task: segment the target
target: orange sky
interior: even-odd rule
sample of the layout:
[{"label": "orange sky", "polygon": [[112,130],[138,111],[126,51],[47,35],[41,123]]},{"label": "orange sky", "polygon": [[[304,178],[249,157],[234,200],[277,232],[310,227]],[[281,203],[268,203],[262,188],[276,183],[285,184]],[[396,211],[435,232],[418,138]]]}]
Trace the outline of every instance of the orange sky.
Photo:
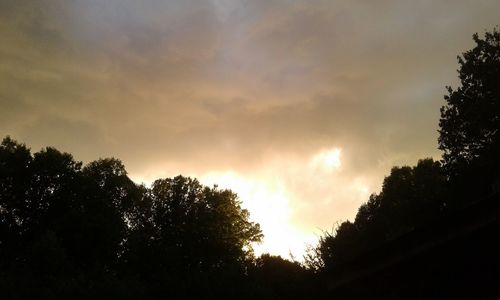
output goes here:
[{"label": "orange sky", "polygon": [[266,239],[257,249],[287,256],[289,252],[300,259],[306,243],[313,243],[322,230],[331,229],[336,222],[354,217],[358,207],[373,192],[377,192],[384,177],[394,165],[415,164],[418,158],[437,157],[437,125],[446,85],[456,85],[456,56],[472,46],[471,34],[491,29],[499,20],[500,2],[495,0],[458,1],[427,1],[217,0],[140,1],[130,0],[28,0],[0,1],[0,136],[10,135],[38,150],[42,146],[53,145],[87,162],[100,157],[114,156],[123,160],[132,179],[148,183],[155,178],[180,174],[198,177],[205,184],[218,184],[236,191],[256,222],[261,223]]}]

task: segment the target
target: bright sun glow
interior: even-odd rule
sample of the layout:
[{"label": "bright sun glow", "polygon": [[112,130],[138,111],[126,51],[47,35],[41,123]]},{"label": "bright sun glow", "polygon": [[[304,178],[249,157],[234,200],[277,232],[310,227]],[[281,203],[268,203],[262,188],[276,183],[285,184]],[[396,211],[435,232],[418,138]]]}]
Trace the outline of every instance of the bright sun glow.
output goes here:
[{"label": "bright sun glow", "polygon": [[305,243],[312,242],[311,237],[293,226],[290,221],[290,214],[291,206],[289,202],[289,197],[284,186],[278,179],[263,178],[257,179],[253,178],[245,178],[234,172],[212,172],[201,177],[200,181],[208,185],[216,184],[222,188],[228,188],[238,193],[239,197],[243,203],[243,207],[249,210],[251,214],[251,220],[259,223],[265,236],[263,243],[254,245],[254,249],[257,255],[267,252],[273,254],[288,257],[290,253],[297,255],[304,253],[305,247]]},{"label": "bright sun glow", "polygon": [[341,166],[341,162],[340,158],[341,154],[341,148],[332,148],[334,149],[325,150],[320,152],[313,157],[310,162],[310,165],[316,168],[320,168],[326,171],[331,171],[338,170]]},{"label": "bright sun glow", "polygon": [[[310,213],[310,205],[317,205],[321,203],[349,197],[356,202],[335,202],[339,205],[329,205],[324,209],[332,209],[332,213],[344,214],[350,210],[350,206],[357,207],[367,196],[368,190],[364,178],[347,179],[342,176],[341,148],[328,148],[317,152],[304,159],[297,158],[280,155],[265,165],[248,174],[243,174],[232,170],[206,172],[198,174],[184,170],[182,173],[199,179],[202,184],[210,186],[214,185],[232,190],[237,193],[242,203],[242,207],[249,210],[251,221],[259,223],[264,235],[263,243],[254,245],[255,254],[268,253],[290,258],[290,254],[297,260],[302,260],[307,246],[317,243],[319,226],[299,224],[301,217]],[[142,177],[136,176],[132,178],[137,182],[151,183],[155,178],[170,176],[159,172],[152,172]],[[295,181],[300,176],[303,180]]]},{"label": "bright sun glow", "polygon": [[[273,254],[287,257],[291,254],[296,260],[301,260],[307,245],[314,244],[317,238],[314,232],[308,232],[292,223],[291,217],[293,206],[291,202],[292,196],[288,192],[286,184],[277,176],[262,176],[254,177],[242,176],[234,172],[212,172],[200,177],[201,182],[208,185],[216,184],[222,188],[229,188],[236,192],[242,201],[244,207],[250,211],[252,220],[259,223],[265,236],[263,243],[253,246],[257,255],[267,252]],[[339,170],[341,166],[341,148],[333,148],[324,150],[312,156],[308,164],[303,162],[302,168],[308,168],[319,176]]]}]

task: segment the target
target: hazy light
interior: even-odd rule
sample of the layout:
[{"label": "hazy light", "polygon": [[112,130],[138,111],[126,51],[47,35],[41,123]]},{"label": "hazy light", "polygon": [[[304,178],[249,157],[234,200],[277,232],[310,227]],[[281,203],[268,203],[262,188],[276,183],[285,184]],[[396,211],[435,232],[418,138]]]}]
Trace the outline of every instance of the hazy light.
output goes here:
[{"label": "hazy light", "polygon": [[332,171],[340,169],[341,165],[341,159],[340,161],[341,152],[341,148],[332,148],[334,149],[325,150],[320,152],[314,156],[311,160],[310,165],[315,168],[319,168],[328,171]]},{"label": "hazy light", "polygon": [[[223,170],[204,172],[199,173],[192,170],[171,166],[162,166],[132,177],[134,181],[150,185],[156,178],[171,177],[178,174],[168,174],[163,170],[180,170],[180,174],[198,178],[202,184],[209,186],[215,185],[223,189],[230,189],[237,194],[242,203],[242,207],[250,211],[250,220],[259,223],[264,235],[263,243],[254,245],[255,254],[269,253],[286,257],[292,255],[294,259],[301,261],[308,245],[314,245],[323,229],[327,230],[337,222],[353,217],[359,204],[367,200],[371,184],[368,179],[361,176],[352,176],[344,171],[340,147],[329,147],[312,153],[308,156],[302,158],[288,155],[284,153],[270,158],[266,164],[258,166],[252,172],[242,173],[232,170]],[[311,212],[315,209],[323,209],[325,215],[332,216],[330,222],[320,223],[319,219],[312,224],[308,221],[301,221],[305,218],[311,218]],[[346,199],[341,202],[337,199]],[[347,168],[348,161],[345,162]]]},{"label": "hazy light", "polygon": [[304,253],[305,243],[311,241],[310,237],[308,237],[291,223],[290,218],[290,212],[291,206],[285,185],[277,178],[252,178],[244,177],[232,171],[226,172],[212,172],[200,177],[200,181],[208,185],[216,184],[220,187],[230,189],[237,193],[239,197],[243,202],[243,207],[249,210],[251,214],[251,220],[259,223],[265,236],[263,243],[254,245],[254,249],[257,255],[267,252],[284,256],[288,256],[291,252],[300,256]]}]

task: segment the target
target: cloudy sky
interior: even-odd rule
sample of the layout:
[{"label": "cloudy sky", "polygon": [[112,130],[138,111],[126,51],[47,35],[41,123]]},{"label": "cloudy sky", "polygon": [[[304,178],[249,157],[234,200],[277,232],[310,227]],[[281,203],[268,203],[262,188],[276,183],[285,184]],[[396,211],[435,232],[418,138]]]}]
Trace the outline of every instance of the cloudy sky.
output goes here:
[{"label": "cloudy sky", "polygon": [[471,35],[489,30],[500,23],[500,0],[404,0],[295,0],[143,0],[0,0],[0,136],[10,135],[37,150],[48,145],[70,152],[78,159],[87,162],[100,157],[114,156],[122,159],[133,179],[147,184],[157,178],[180,174],[197,177],[204,183],[233,189],[263,229],[266,241],[256,249],[286,256],[291,253],[300,259],[306,243],[313,243],[322,230],[331,229],[336,222],[353,218],[359,205],[380,188],[383,179],[393,165],[414,164],[419,158],[440,156],[437,146],[437,125],[446,85],[456,86],[457,55],[473,46]]}]

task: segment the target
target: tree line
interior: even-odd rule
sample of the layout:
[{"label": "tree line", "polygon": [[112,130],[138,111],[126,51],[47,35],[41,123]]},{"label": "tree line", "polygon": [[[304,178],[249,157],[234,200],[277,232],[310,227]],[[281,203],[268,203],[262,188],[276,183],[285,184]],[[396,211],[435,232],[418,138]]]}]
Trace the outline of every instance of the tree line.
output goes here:
[{"label": "tree line", "polygon": [[[498,27],[481,37],[477,33],[473,37],[476,46],[458,57],[460,86],[456,88],[447,87],[446,104],[440,109],[441,117],[439,123],[439,149],[443,151],[443,157],[439,162],[429,158],[419,160],[416,166],[394,167],[384,180],[380,193],[371,195],[367,202],[360,206],[353,222],[347,221],[340,223],[331,231],[326,231],[320,238],[318,245],[309,249],[305,257],[307,266],[321,276],[328,278],[329,274],[352,264],[359,257],[368,255],[398,239],[434,222],[465,210],[484,199],[494,197],[499,198],[500,186],[500,31]],[[496,237],[491,236],[492,243],[495,243]],[[500,233],[500,226],[495,232]]]},{"label": "tree line", "polygon": [[129,178],[122,162],[114,158],[99,159],[84,165],[70,154],[48,147],[34,153],[24,144],[7,137],[0,144],[0,291],[3,299],[107,298],[160,299],[168,298],[297,299],[316,298],[327,294],[323,280],[334,270],[368,252],[452,212],[466,208],[471,203],[498,193],[500,187],[500,30],[496,28],[482,36],[474,35],[475,47],[458,57],[460,86],[454,89],[448,86],[439,124],[439,147],[443,152],[443,160],[423,159],[414,166],[394,167],[385,179],[380,193],[372,195],[359,209],[354,221],[346,221],[338,225],[333,232],[326,232],[306,255],[304,264],[269,255],[255,257],[251,245],[263,239],[259,224],[249,221],[249,212],[241,207],[241,203],[234,191],[201,185],[196,179],[181,176],[156,180],[150,187],[136,184]]},{"label": "tree line", "polygon": [[256,258],[252,248],[253,243],[260,242],[263,237],[259,224],[249,221],[249,212],[242,208],[237,195],[230,190],[204,186],[195,179],[181,176],[156,180],[150,187],[136,184],[129,178],[122,162],[114,158],[100,159],[83,165],[68,154],[49,147],[32,154],[27,146],[6,136],[0,144],[0,286],[2,299],[107,298],[138,299],[188,298],[273,299],[288,295],[286,299],[304,295],[304,284],[308,272],[299,263],[266,254]]}]

